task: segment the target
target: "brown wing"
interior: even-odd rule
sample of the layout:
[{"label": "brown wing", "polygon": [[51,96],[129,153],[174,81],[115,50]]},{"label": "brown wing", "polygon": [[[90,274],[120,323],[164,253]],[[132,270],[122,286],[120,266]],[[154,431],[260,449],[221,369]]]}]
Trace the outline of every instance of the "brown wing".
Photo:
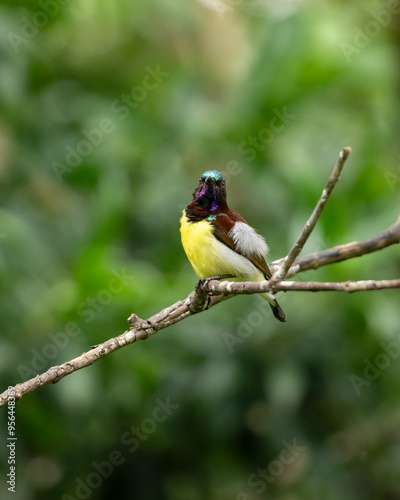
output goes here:
[{"label": "brown wing", "polygon": [[271,272],[263,256],[257,255],[252,254],[251,256],[246,256],[253,264],[256,267],[262,272],[267,280],[271,278],[272,276]]},{"label": "brown wing", "polygon": [[245,255],[237,250],[232,239],[229,234],[229,232],[237,221],[247,223],[243,217],[235,211],[229,209],[224,213],[219,214],[211,221],[214,228],[214,233],[215,237],[234,251],[248,259],[258,269],[262,272],[266,279],[270,279],[272,275],[270,270],[263,256],[257,254]]},{"label": "brown wing", "polygon": [[236,251],[233,241],[228,232],[234,227],[235,221],[230,218],[227,214],[219,214],[209,221],[212,223],[214,230],[214,234],[218,240],[219,240],[233,250]]}]

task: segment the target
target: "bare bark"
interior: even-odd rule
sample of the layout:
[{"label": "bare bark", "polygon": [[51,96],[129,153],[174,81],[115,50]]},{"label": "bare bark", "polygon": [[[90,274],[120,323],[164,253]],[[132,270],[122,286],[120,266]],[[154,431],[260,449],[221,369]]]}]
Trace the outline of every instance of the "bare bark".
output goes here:
[{"label": "bare bark", "polygon": [[306,291],[310,292],[329,291],[340,291],[349,292],[378,290],[400,288],[400,279],[394,279],[392,280],[370,280],[337,282],[326,282],[308,281],[304,282],[288,281],[281,281],[276,284],[272,283],[272,280],[260,282],[226,282],[211,281],[209,285],[211,292],[215,295],[223,295],[228,296],[240,294],[248,294],[261,293],[270,291],[274,292],[285,291]]}]

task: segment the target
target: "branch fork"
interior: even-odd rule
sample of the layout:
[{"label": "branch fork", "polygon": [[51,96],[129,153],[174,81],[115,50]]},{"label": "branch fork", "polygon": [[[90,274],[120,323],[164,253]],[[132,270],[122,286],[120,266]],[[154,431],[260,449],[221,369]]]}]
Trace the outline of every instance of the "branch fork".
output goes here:
[{"label": "branch fork", "polygon": [[[273,275],[270,280],[259,282],[240,282],[218,281],[229,276],[215,277],[202,282],[185,299],[175,303],[149,318],[144,320],[133,314],[128,318],[129,330],[94,347],[87,352],[61,365],[53,367],[31,379],[15,385],[15,399],[18,399],[44,385],[56,383],[66,376],[87,366],[121,348],[140,340],[144,340],[161,330],[212,307],[220,302],[236,295],[284,291],[338,291],[351,292],[400,288],[400,279],[384,280],[377,281],[373,280],[336,282],[321,282],[309,281],[301,282],[284,280],[305,271],[360,256],[383,249],[391,245],[400,243],[400,215],[394,224],[372,237],[359,241],[349,243],[299,257],[301,251],[314,228],[335,186],[339,179],[351,150],[349,147],[343,149],[314,210],[287,256],[273,262],[269,266]],[[7,389],[0,396],[0,407],[7,403],[9,393]]]}]

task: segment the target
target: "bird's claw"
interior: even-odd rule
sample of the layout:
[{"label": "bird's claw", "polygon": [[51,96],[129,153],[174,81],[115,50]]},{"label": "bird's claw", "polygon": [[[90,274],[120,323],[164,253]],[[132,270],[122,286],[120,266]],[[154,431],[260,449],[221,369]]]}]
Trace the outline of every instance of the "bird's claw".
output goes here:
[{"label": "bird's claw", "polygon": [[234,276],[230,274],[220,274],[222,275],[218,275],[205,278],[198,280],[195,287],[196,288],[196,292],[199,292],[204,293],[208,295],[212,295],[212,292],[208,290],[208,285],[210,281],[215,280],[226,279],[233,278]]}]

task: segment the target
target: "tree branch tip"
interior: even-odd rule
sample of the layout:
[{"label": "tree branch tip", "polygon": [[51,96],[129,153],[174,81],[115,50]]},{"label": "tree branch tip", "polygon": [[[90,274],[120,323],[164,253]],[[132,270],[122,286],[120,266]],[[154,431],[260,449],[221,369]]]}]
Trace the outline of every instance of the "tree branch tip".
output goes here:
[{"label": "tree branch tip", "polygon": [[352,151],[352,148],[349,146],[347,146],[342,149],[340,153],[340,157],[341,159],[346,158],[349,156]]}]

